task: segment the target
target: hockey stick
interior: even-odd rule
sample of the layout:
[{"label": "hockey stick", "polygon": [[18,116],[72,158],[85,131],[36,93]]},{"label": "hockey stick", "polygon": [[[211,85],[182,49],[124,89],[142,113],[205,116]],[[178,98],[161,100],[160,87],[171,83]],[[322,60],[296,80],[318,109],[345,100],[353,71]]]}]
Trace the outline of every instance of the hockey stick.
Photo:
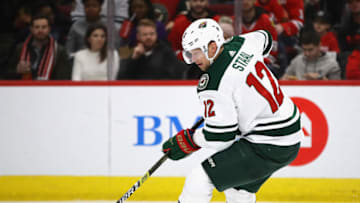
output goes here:
[{"label": "hockey stick", "polygon": [[[167,160],[167,153],[166,153],[149,169],[145,175],[132,186],[117,202],[118,203],[122,203],[126,200],[142,185],[162,164],[163,163]],[[204,120],[204,118],[202,118],[194,124],[191,128],[191,130],[195,131],[203,122]]]}]

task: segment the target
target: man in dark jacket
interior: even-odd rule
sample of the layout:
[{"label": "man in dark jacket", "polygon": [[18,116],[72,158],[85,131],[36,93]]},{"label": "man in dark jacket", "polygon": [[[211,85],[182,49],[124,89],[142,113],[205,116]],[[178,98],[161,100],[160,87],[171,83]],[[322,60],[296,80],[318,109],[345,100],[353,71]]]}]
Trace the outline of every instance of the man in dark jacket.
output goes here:
[{"label": "man in dark jacket", "polygon": [[138,43],[129,59],[125,59],[121,61],[121,65],[119,73],[119,79],[129,79],[150,80],[173,79],[184,79],[184,73],[187,69],[187,65],[177,59],[174,53],[170,47],[166,44],[162,42],[157,40],[156,26],[154,22],[148,19],[144,19],[139,22],[137,29],[137,37]]},{"label": "man in dark jacket", "polygon": [[6,79],[40,80],[69,80],[71,77],[71,66],[68,55],[64,47],[58,44],[50,34],[51,28],[49,19],[44,15],[34,16],[31,22],[31,27],[30,29],[31,33],[27,38],[24,43],[19,44],[9,61],[7,75]]}]

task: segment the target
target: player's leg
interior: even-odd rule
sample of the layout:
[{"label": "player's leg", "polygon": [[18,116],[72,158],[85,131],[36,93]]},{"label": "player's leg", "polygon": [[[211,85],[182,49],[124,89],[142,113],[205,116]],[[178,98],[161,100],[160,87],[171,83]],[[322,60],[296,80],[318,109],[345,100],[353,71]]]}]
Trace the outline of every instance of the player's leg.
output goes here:
[{"label": "player's leg", "polygon": [[226,197],[227,203],[254,203],[256,202],[256,198],[255,191],[259,191],[258,190],[261,186],[270,176],[266,176],[268,177],[261,178],[255,181],[248,184],[245,184],[239,187],[230,188],[225,190],[224,193]]},{"label": "player's leg", "polygon": [[179,198],[179,202],[182,203],[209,203],[212,197],[212,195],[214,187],[210,180],[208,176],[203,169],[200,164],[199,166],[193,169],[192,171],[186,178],[185,184],[182,192]]},{"label": "player's leg", "polygon": [[229,203],[254,203],[256,202],[256,198],[255,193],[252,193],[245,190],[238,190],[234,188],[230,188],[225,190],[224,193],[226,197],[226,202]]},{"label": "player's leg", "polygon": [[262,144],[254,144],[247,141],[248,140],[241,139],[228,148],[213,155],[202,163],[203,167],[217,190],[221,192],[227,189],[236,187],[238,188],[245,189],[250,192],[255,193],[271,174],[288,164],[295,158],[299,148],[299,144],[292,146],[277,146]]}]

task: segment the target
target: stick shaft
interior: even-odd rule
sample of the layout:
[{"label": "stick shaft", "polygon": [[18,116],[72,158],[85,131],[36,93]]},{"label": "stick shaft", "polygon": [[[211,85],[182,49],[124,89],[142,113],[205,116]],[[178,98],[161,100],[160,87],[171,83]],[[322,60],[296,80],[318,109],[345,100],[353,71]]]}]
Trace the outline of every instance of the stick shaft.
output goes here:
[{"label": "stick shaft", "polygon": [[[150,168],[144,176],[140,179],[116,202],[118,203],[122,203],[130,197],[145,181],[167,160],[167,153],[166,153]],[[202,118],[194,124],[191,128],[191,130],[195,131],[203,122],[204,120],[204,118]]]}]

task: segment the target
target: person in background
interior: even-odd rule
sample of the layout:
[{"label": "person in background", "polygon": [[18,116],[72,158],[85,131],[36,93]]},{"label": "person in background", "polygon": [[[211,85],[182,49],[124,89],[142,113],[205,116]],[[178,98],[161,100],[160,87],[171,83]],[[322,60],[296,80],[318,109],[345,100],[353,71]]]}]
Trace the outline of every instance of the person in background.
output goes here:
[{"label": "person in background", "polygon": [[157,38],[156,26],[155,22],[149,19],[143,19],[138,22],[137,28],[137,39],[138,43],[134,49],[132,54],[130,58],[121,60],[121,70],[118,79],[138,79],[147,80],[170,79],[183,79],[185,70],[187,69],[187,66],[182,62],[178,60],[173,52],[169,46]]},{"label": "person in background", "polygon": [[31,8],[27,5],[19,5],[15,2],[1,1],[0,4],[0,11],[2,15],[0,19],[1,24],[0,29],[0,79],[6,78],[7,65],[11,56],[11,53],[14,52],[16,45],[24,41],[28,35],[28,27],[30,27],[31,17]]},{"label": "person in background", "polygon": [[318,33],[321,38],[321,48],[323,52],[331,51],[334,52],[339,53],[340,51],[337,38],[334,32],[331,31],[331,29],[332,25],[330,24],[331,20],[329,15],[323,11],[319,11],[316,16],[313,22],[313,26],[314,30]]},{"label": "person in background", "polygon": [[119,69],[119,56],[117,51],[114,51],[113,56],[112,67],[111,72],[112,73],[108,74],[108,64],[109,62],[107,52],[107,29],[105,25],[99,23],[90,25],[87,30],[84,38],[85,42],[86,48],[75,53],[74,58],[74,62],[72,74],[72,81],[97,80],[108,80],[108,75],[111,75],[110,81],[115,79]]},{"label": "person in background", "polygon": [[[78,5],[76,1],[78,0],[56,0],[56,6],[59,12],[65,17],[67,21],[73,22],[71,18],[71,12],[73,12]],[[82,11],[83,13],[83,8]]]},{"label": "person in background", "polygon": [[161,22],[156,20],[153,6],[150,0],[129,0],[129,13],[130,19],[127,20],[128,24],[124,22],[124,27],[121,29],[119,34],[121,39],[121,43],[120,54],[122,58],[128,58],[132,50],[137,44],[137,26],[139,22],[143,19],[150,19],[156,23],[156,27],[157,35],[158,40],[166,41],[167,37],[167,33],[165,29],[165,25]]},{"label": "person in background", "polygon": [[155,15],[157,20],[162,22],[165,24],[173,20],[176,16],[181,6],[180,2],[184,0],[171,0],[173,1],[165,0],[151,0],[152,4],[153,4],[154,8]]},{"label": "person in background", "polygon": [[340,68],[336,60],[336,53],[324,52],[321,49],[320,40],[320,36],[314,31],[307,31],[302,33],[301,40],[301,44],[303,52],[295,57],[291,62],[284,75],[282,78],[284,80],[341,80],[341,73]]},{"label": "person in background", "polygon": [[84,49],[86,46],[84,42],[85,35],[86,31],[89,26],[90,25],[98,23],[104,23],[105,25],[105,22],[101,20],[100,14],[101,8],[102,5],[104,0],[81,0],[84,5],[84,9],[86,17],[85,19],[80,19],[75,22],[71,27],[69,32],[67,36],[66,47],[71,56],[76,52],[79,50]]},{"label": "person in background", "polygon": [[338,35],[340,50],[343,52],[351,52],[356,49],[360,46],[360,0],[347,0],[347,5],[349,9],[349,12],[345,15],[343,16],[342,23],[337,30],[338,30]]},{"label": "person in background", "polygon": [[54,3],[44,0],[38,2],[33,11],[34,15],[40,14],[42,15],[46,15],[50,19],[51,25],[51,33],[50,33],[55,40],[59,43],[63,45],[65,45],[66,39],[66,37],[71,25],[71,21],[69,21],[64,14],[60,13],[57,9],[56,5]]},{"label": "person in background", "polygon": [[[342,76],[345,78],[349,78],[350,75],[354,74],[350,72],[356,71],[356,65],[357,61],[354,57],[358,56],[358,50],[360,50],[360,0],[346,0],[346,6],[347,10],[342,17],[340,26],[336,26],[336,30],[339,42],[340,53],[338,55],[339,63],[342,69]],[[348,65],[346,64],[351,63]]]},{"label": "person in background", "polygon": [[[278,72],[276,74],[279,79],[283,74],[292,58],[293,58],[298,54],[300,47],[298,47],[298,38],[300,31],[303,27],[304,19],[304,1],[300,0],[282,0],[278,2],[285,10],[288,15],[288,18],[283,18],[282,21],[275,22],[275,28],[278,35],[278,42],[277,49],[278,53],[277,57],[279,66]],[[267,10],[267,5],[261,5]]]},{"label": "person in background", "polygon": [[265,62],[274,74],[277,76],[280,74],[279,69],[277,63],[277,57],[278,53],[277,49],[278,43],[278,37],[277,33],[269,16],[263,8],[255,6],[256,0],[243,0],[242,9],[242,30],[241,28],[242,34],[252,32],[258,30],[266,30],[272,35],[273,45],[274,45],[270,53],[270,55],[264,58]]},{"label": "person in background", "polygon": [[284,36],[296,36],[299,34],[304,22],[304,1],[300,0],[288,0],[284,1],[280,1],[280,3],[285,9],[285,10],[288,14],[289,19],[286,21],[282,22],[278,22],[275,26],[276,29],[278,34],[284,34]]},{"label": "person in background", "polygon": [[50,22],[47,16],[39,15],[33,17],[31,21],[31,27],[30,29],[31,33],[27,38],[24,43],[18,44],[18,45],[8,65],[8,79],[40,80],[69,80],[71,77],[71,66],[69,61],[69,57],[64,47],[57,43],[50,34],[51,29]]},{"label": "person in background", "polygon": [[231,37],[235,35],[234,26],[232,18],[228,16],[221,16],[219,19],[219,24],[223,31],[225,40],[227,40],[231,38]]},{"label": "person in background", "polygon": [[[115,5],[114,6],[114,25],[116,30],[120,30],[121,27],[124,20],[128,18],[128,9],[129,3],[128,5],[128,0],[114,0]],[[86,17],[86,13],[84,11],[84,5],[83,0],[74,0],[75,2],[75,6],[73,11],[71,11],[71,18],[73,22],[75,22],[82,19],[83,21]],[[108,0],[104,0],[104,2],[101,7],[100,15],[103,21],[106,21],[107,14],[108,8],[107,9],[108,4]]]},{"label": "person in background", "polygon": [[360,51],[359,49],[355,49],[348,57],[347,59],[346,70],[346,79],[349,80],[360,80]]},{"label": "person in background", "polygon": [[303,26],[307,26],[312,23],[312,22],[315,18],[317,12],[322,10],[329,14],[330,17],[331,15],[330,24],[332,25],[336,25],[340,23],[342,15],[344,15],[346,2],[348,0],[335,0],[337,1],[331,0],[305,0],[304,3],[304,15],[305,25]]},{"label": "person in background", "polygon": [[256,2],[256,6],[264,8],[270,17],[270,19],[274,22],[279,23],[288,21],[289,17],[287,11],[282,6],[279,2],[278,0],[257,0]]},{"label": "person in background", "polygon": [[15,13],[15,15],[13,23],[13,27],[15,43],[16,44],[23,42],[24,42],[30,33],[29,29],[32,17],[32,9],[30,5],[26,4],[22,5],[20,5],[17,9]]},{"label": "person in background", "polygon": [[308,29],[313,27],[313,22],[319,11],[325,11],[324,6],[322,6],[321,0],[308,0],[304,2],[304,29]]},{"label": "person in background", "polygon": [[189,0],[189,4],[190,8],[187,14],[181,14],[179,15],[175,18],[173,26],[169,32],[168,39],[170,43],[172,48],[175,52],[178,58],[182,60],[181,50],[182,52],[181,42],[182,36],[186,28],[194,21],[201,18],[212,18],[216,20],[219,20],[220,16],[215,14],[215,13],[208,9],[209,5],[209,4],[208,0]]}]

